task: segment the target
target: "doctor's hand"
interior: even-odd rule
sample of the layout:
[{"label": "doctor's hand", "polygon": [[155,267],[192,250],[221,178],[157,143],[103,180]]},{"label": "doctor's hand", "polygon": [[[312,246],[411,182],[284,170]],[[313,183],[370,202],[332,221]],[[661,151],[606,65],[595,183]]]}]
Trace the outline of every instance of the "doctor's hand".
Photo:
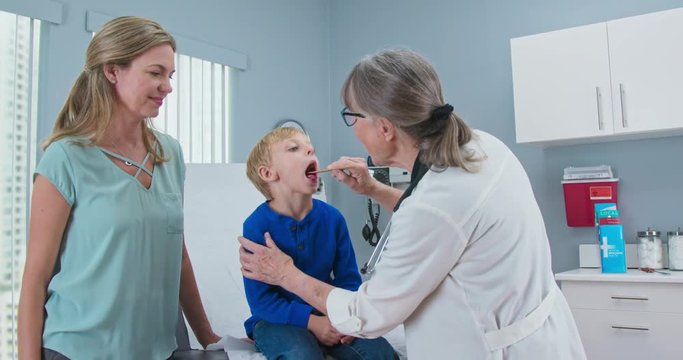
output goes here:
[{"label": "doctor's hand", "polygon": [[238,239],[241,245],[240,250],[241,273],[247,278],[278,286],[282,286],[287,277],[294,274],[298,269],[294,266],[292,258],[283,252],[276,246],[269,233],[265,233],[264,236],[266,242],[266,246],[255,243],[241,236]]},{"label": "doctor's hand", "polygon": [[339,333],[331,324],[327,316],[319,316],[312,314],[309,317],[308,325],[308,329],[314,334],[319,342],[326,346],[331,346],[339,344],[344,335]]},{"label": "doctor's hand", "polygon": [[328,165],[326,168],[339,169],[341,170],[333,170],[331,173],[334,178],[348,186],[353,191],[363,195],[370,195],[378,185],[382,184],[371,176],[368,170],[366,159],[353,157],[343,157]]}]

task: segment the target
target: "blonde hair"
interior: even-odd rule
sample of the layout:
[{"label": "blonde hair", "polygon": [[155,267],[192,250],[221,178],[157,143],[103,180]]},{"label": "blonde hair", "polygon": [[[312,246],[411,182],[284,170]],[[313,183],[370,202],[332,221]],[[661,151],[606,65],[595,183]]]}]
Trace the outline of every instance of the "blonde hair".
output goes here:
[{"label": "blonde hair", "polygon": [[[452,112],[452,108],[444,102],[439,78],[433,66],[422,56],[410,50],[394,49],[380,52],[362,59],[351,71],[344,83],[341,92],[342,99],[345,104],[355,104],[370,115],[385,117],[401,130],[419,143],[421,160],[428,167],[442,170],[448,167],[459,167],[471,172],[476,171],[475,162],[480,160],[475,154],[462,147],[475,136],[470,127],[458,116]],[[447,115],[435,116],[438,112],[442,114],[445,107]]]},{"label": "blonde hair", "polygon": [[[64,137],[85,137],[95,143],[101,140],[110,123],[116,95],[113,87],[104,74],[104,65],[113,64],[126,67],[137,57],[156,46],[167,44],[176,50],[175,39],[155,21],[141,17],[123,16],[107,22],[95,35],[90,42],[86,52],[86,61],[84,69],[74,83],[62,109],[58,115],[51,134],[44,142],[43,148]],[[141,126],[145,147],[154,157],[156,162],[165,161],[162,147],[153,147],[150,139],[155,139],[150,119],[146,119]]]},{"label": "blonde hair", "polygon": [[289,127],[282,128],[277,128],[272,130],[258,141],[248,156],[246,164],[246,172],[247,176],[257,189],[260,192],[265,196],[267,200],[272,200],[273,198],[267,183],[259,175],[258,171],[261,166],[272,166],[272,149],[274,145],[285,140],[290,139],[298,135],[307,135],[297,129]]}]

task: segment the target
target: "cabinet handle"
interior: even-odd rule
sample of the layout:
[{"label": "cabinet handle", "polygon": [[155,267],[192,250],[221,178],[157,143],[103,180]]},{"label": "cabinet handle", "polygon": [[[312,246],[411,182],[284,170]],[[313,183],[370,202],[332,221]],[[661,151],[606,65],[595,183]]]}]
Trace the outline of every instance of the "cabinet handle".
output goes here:
[{"label": "cabinet handle", "polygon": [[621,114],[622,120],[622,124],[623,128],[627,128],[628,127],[628,123],[626,114],[625,97],[625,90],[624,85],[625,84],[621,83],[619,84],[620,96]]},{"label": "cabinet handle", "polygon": [[598,122],[599,130],[603,130],[604,126],[603,127],[602,112],[602,100],[601,96],[600,87],[596,87],[596,92],[597,108]]},{"label": "cabinet handle", "polygon": [[650,299],[646,297],[642,297],[624,296],[612,296],[610,297],[614,300],[630,300],[643,301],[647,301]]},{"label": "cabinet handle", "polygon": [[613,325],[611,326],[613,329],[628,330],[645,331],[649,331],[649,328],[641,327],[622,326]]}]

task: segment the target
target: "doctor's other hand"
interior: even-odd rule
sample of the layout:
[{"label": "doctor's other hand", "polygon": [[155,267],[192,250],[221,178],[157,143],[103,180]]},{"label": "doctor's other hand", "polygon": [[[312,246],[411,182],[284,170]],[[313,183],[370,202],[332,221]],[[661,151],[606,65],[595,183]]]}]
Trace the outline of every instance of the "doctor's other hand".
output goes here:
[{"label": "doctor's other hand", "polygon": [[367,164],[367,160],[362,158],[342,156],[336,161],[327,166],[328,168],[339,169],[343,170],[333,170],[331,173],[334,178],[348,186],[353,191],[363,195],[369,195],[379,183],[376,179],[371,176],[368,170]]},{"label": "doctor's other hand", "polygon": [[261,245],[241,236],[237,239],[241,243],[240,254],[241,271],[244,276],[251,279],[277,286],[282,286],[286,277],[297,270],[291,257],[284,253],[276,246],[269,233],[264,234],[266,246]]},{"label": "doctor's other hand", "polygon": [[344,335],[339,333],[331,324],[327,316],[320,316],[312,314],[309,317],[308,325],[308,329],[313,333],[319,342],[326,346],[332,346],[340,343],[341,340]]}]

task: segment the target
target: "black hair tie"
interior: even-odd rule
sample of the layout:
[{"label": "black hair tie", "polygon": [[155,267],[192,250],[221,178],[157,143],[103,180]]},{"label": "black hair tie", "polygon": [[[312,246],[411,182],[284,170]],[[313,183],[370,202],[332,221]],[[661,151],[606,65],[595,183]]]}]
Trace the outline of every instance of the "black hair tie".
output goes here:
[{"label": "black hair tie", "polygon": [[447,119],[453,111],[455,109],[448,103],[434,109],[430,117],[429,121],[437,121]]},{"label": "black hair tie", "polygon": [[442,133],[447,123],[450,116],[454,109],[450,104],[445,104],[438,107],[433,110],[430,116],[424,124],[422,138],[428,138],[438,134]]}]

